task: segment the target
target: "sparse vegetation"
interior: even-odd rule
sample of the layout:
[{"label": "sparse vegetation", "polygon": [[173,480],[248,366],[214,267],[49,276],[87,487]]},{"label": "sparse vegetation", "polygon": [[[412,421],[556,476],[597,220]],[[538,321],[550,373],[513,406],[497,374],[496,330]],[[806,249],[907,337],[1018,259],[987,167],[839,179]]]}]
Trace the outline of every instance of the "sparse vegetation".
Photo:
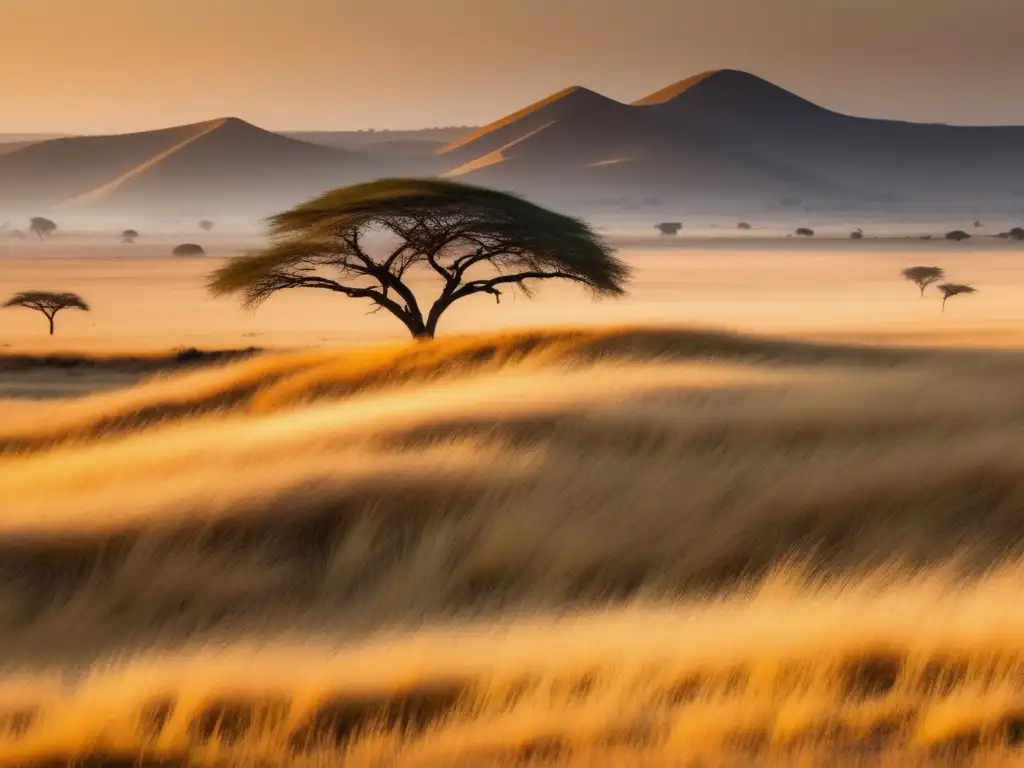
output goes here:
[{"label": "sparse vegetation", "polygon": [[802,227],[795,230],[796,235],[804,237],[812,237],[816,235],[813,229]]},{"label": "sparse vegetation", "polygon": [[48,240],[58,228],[56,223],[49,219],[39,216],[31,218],[30,222],[29,231],[36,235],[41,240]]},{"label": "sparse vegetation", "polygon": [[38,291],[18,292],[4,304],[3,308],[22,307],[41,312],[47,318],[49,325],[49,334],[54,335],[54,319],[57,313],[65,309],[76,309],[84,311],[90,311],[88,304],[76,294]]},{"label": "sparse vegetation", "polygon": [[953,296],[976,293],[977,289],[969,285],[953,283],[946,283],[938,286],[938,289],[943,293],[942,308],[943,313],[947,299]]},{"label": "sparse vegetation", "polygon": [[184,243],[175,247],[172,252],[172,255],[177,256],[198,256],[205,255],[205,251],[201,245],[193,243]]},{"label": "sparse vegetation", "polygon": [[959,242],[965,241],[971,238],[971,235],[962,230],[954,230],[949,232],[945,235],[945,239],[952,241]]},{"label": "sparse vegetation", "polygon": [[[271,221],[272,246],[260,252],[234,259],[213,274],[208,287],[214,295],[241,294],[247,307],[256,307],[278,291],[294,288],[315,288],[366,301],[396,317],[416,339],[433,338],[442,314],[457,301],[476,295],[491,295],[499,304],[503,289],[517,289],[529,297],[534,282],[553,279],[577,282],[597,295],[622,296],[629,269],[588,225],[579,220],[543,209],[514,195],[448,181],[429,179],[389,179],[338,189],[277,215]],[[429,270],[442,284],[439,294],[425,310],[405,279],[413,268]],[[392,242],[377,254],[370,250],[366,237],[375,234],[386,236]]]},{"label": "sparse vegetation", "polygon": [[215,226],[215,222],[205,219],[198,222],[199,228],[206,232],[210,232]]},{"label": "sparse vegetation", "polygon": [[681,222],[663,222],[656,225],[655,228],[659,230],[660,234],[664,236],[674,236],[678,234],[683,225]]},{"label": "sparse vegetation", "polygon": [[945,273],[943,269],[939,267],[929,266],[914,266],[903,270],[901,274],[905,279],[914,283],[919,287],[921,296],[923,298],[925,289],[929,286],[941,280],[945,277]]},{"label": "sparse vegetation", "polygon": [[133,229],[128,229],[123,231],[121,236],[123,243],[132,244],[140,236],[139,232]]}]

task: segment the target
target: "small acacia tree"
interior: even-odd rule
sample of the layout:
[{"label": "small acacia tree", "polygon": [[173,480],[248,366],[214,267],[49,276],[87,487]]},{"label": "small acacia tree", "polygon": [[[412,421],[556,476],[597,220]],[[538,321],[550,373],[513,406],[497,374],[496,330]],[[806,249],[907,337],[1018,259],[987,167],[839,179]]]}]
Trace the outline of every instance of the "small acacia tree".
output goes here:
[{"label": "small acacia tree", "polygon": [[799,236],[809,237],[813,237],[815,234],[814,230],[807,228],[802,227],[795,230],[795,234]]},{"label": "small acacia tree", "polygon": [[664,236],[676,236],[684,225],[680,222],[664,222],[656,225],[655,228],[659,230],[660,234]]},{"label": "small acacia tree", "polygon": [[905,279],[914,283],[919,287],[921,296],[923,297],[925,289],[930,285],[937,282],[945,277],[944,271],[941,267],[925,266],[915,266],[902,270],[901,274]]},{"label": "small acacia tree", "polygon": [[54,319],[57,313],[65,309],[76,309],[84,311],[90,311],[88,304],[75,293],[61,293],[37,291],[27,291],[16,294],[4,304],[4,308],[21,307],[32,309],[41,312],[49,321],[49,335],[54,335]]},{"label": "small acacia tree", "polygon": [[132,229],[128,229],[122,232],[122,242],[130,244],[135,242],[136,239],[140,236],[138,231]]},{"label": "small acacia tree", "polygon": [[203,220],[198,223],[199,228],[206,232],[210,231],[215,227],[215,223],[209,220]]},{"label": "small acacia tree", "polygon": [[[534,281],[557,279],[580,283],[598,295],[622,295],[630,270],[585,222],[538,207],[518,196],[440,179],[385,179],[334,190],[270,219],[272,244],[263,251],[235,258],[213,273],[208,286],[214,295],[242,294],[247,307],[256,307],[280,289],[317,288],[368,301],[399,319],[416,339],[433,338],[441,315],[455,302],[479,294],[491,295],[499,304],[503,288],[516,289],[530,297]],[[407,279],[415,267],[436,276],[441,289],[428,308],[414,293]]]},{"label": "small acacia tree", "polygon": [[57,226],[55,222],[43,217],[33,217],[30,221],[29,231],[36,235],[41,240],[46,240],[57,230]]},{"label": "small acacia tree", "polygon": [[1024,228],[1019,227],[1014,227],[1008,231],[1009,239],[1016,241],[1024,241]]},{"label": "small acacia tree", "polygon": [[964,231],[960,230],[955,230],[947,233],[944,237],[948,240],[959,242],[965,241],[971,238],[971,235]]},{"label": "small acacia tree", "polygon": [[969,285],[952,283],[945,283],[938,286],[943,295],[942,307],[941,311],[944,312],[945,303],[948,298],[956,295],[977,293],[977,289]]}]

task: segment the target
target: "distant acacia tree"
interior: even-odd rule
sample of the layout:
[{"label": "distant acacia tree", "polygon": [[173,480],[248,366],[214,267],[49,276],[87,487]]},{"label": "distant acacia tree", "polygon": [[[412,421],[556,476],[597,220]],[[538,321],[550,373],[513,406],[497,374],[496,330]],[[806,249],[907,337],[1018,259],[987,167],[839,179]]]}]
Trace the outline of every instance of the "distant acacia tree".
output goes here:
[{"label": "distant acacia tree", "polygon": [[741,230],[751,230],[752,226],[746,222],[739,222],[736,227]]},{"label": "distant acacia tree", "polygon": [[32,309],[41,312],[49,321],[49,335],[54,335],[54,318],[57,313],[65,309],[76,309],[84,311],[90,311],[90,306],[75,293],[62,293],[35,291],[18,292],[2,306],[6,308],[21,307]]},{"label": "distant acacia tree", "polygon": [[970,239],[971,235],[961,230],[956,230],[948,232],[945,236],[945,239],[952,241],[961,242]]},{"label": "distant acacia tree", "polygon": [[199,228],[206,232],[210,231],[215,227],[215,223],[209,220],[203,220],[198,223]]},{"label": "distant acacia tree", "polygon": [[1008,234],[1010,239],[1016,241],[1024,241],[1024,228],[1019,227],[1015,227],[1010,230]]},{"label": "distant acacia tree", "polygon": [[122,242],[131,244],[140,236],[138,231],[132,229],[128,229],[122,232]]},{"label": "distant acacia tree", "polygon": [[676,236],[683,226],[682,222],[664,222],[656,225],[655,228],[659,230],[661,235],[666,236]]},{"label": "distant acacia tree", "polygon": [[977,289],[969,285],[952,283],[945,283],[938,286],[943,295],[942,307],[941,311],[944,312],[945,303],[948,298],[956,295],[977,293]]},{"label": "distant acacia tree", "polygon": [[851,232],[850,237],[852,239],[859,240],[863,239],[864,235],[863,231],[860,228]]},{"label": "distant acacia tree", "polygon": [[914,283],[919,287],[921,296],[923,297],[925,289],[930,285],[942,280],[945,276],[944,270],[940,267],[926,266],[915,266],[902,270],[901,274],[905,279]]},{"label": "distant acacia tree", "polygon": [[172,255],[177,256],[192,256],[205,255],[205,251],[200,245],[192,243],[184,243],[175,247],[172,252]]},{"label": "distant acacia tree", "polygon": [[809,237],[813,237],[815,234],[814,230],[807,228],[802,227],[797,229],[796,229],[795,233],[799,236]]},{"label": "distant acacia tree", "polygon": [[[211,275],[209,287],[213,295],[241,294],[247,307],[256,307],[278,291],[294,288],[316,288],[367,301],[397,318],[416,339],[433,338],[442,314],[457,301],[479,294],[492,295],[499,304],[503,289],[517,289],[529,297],[537,280],[565,280],[579,283],[598,295],[622,296],[630,270],[585,222],[544,209],[514,195],[439,179],[384,179],[334,190],[271,218],[272,244],[264,250],[233,259]],[[413,292],[407,279],[415,267],[436,277],[441,287],[429,307]]]},{"label": "distant acacia tree", "polygon": [[981,221],[976,219],[973,223],[973,227],[976,228],[981,228],[983,225]]},{"label": "distant acacia tree", "polygon": [[46,240],[57,230],[57,226],[55,222],[43,217],[33,217],[30,221],[29,231],[36,235],[41,240]]}]

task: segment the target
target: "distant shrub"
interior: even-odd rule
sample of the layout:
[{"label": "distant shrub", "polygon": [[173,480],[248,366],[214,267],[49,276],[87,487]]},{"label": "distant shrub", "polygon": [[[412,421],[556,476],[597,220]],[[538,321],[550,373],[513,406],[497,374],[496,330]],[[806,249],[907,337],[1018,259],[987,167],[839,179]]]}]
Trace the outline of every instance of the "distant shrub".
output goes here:
[{"label": "distant shrub", "polygon": [[1009,239],[1016,241],[1024,241],[1024,228],[1019,227],[1015,227],[1008,231]]},{"label": "distant shrub", "polygon": [[970,239],[971,235],[961,230],[956,230],[949,232],[945,235],[945,239],[952,241],[961,242]]},{"label": "distant shrub", "polygon": [[46,240],[58,229],[57,224],[47,218],[41,217],[33,217],[30,221],[30,225],[29,230],[41,240]]},{"label": "distant shrub", "polygon": [[179,349],[176,354],[176,362],[189,362],[198,360],[203,358],[203,352],[194,347],[193,347]]},{"label": "distant shrub", "polygon": [[129,229],[122,232],[122,242],[130,244],[135,242],[134,241],[140,236],[137,230]]},{"label": "distant shrub", "polygon": [[850,238],[852,239],[859,240],[863,239],[864,235],[862,231],[858,229],[850,233]]},{"label": "distant shrub", "polygon": [[663,236],[672,236],[677,235],[680,230],[684,225],[680,222],[663,222],[655,226]]},{"label": "distant shrub", "polygon": [[743,230],[750,230],[753,228],[752,227],[749,223],[745,222],[739,222],[737,226],[738,229]]},{"label": "distant shrub", "polygon": [[215,223],[209,220],[205,220],[198,221],[198,225],[203,231],[207,232],[211,231],[214,227]]},{"label": "distant shrub", "polygon": [[174,248],[172,254],[175,256],[192,256],[205,255],[205,251],[200,245],[192,243],[185,243],[179,245]]},{"label": "distant shrub", "polygon": [[809,228],[802,227],[795,230],[796,235],[806,237],[811,237],[815,236],[815,231]]}]

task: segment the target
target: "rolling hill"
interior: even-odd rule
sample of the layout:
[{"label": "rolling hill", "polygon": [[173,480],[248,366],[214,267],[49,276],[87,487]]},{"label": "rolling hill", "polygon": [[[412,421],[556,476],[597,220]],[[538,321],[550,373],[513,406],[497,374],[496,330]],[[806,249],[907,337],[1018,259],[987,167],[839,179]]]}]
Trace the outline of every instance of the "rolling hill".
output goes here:
[{"label": "rolling hill", "polygon": [[455,128],[408,131],[271,133],[234,117],[134,134],[57,138],[0,149],[0,205],[13,212],[33,214],[48,210],[137,211],[176,215],[264,215],[329,188],[390,175],[439,175],[516,192],[571,212],[602,215],[630,210],[753,213],[774,209],[1007,212],[1024,210],[1024,127],[968,127],[900,122],[838,114],[749,73],[719,69],[690,77],[625,104],[578,85],[562,90],[477,129]]},{"label": "rolling hill", "polygon": [[[121,135],[64,138],[30,144],[0,157],[0,202],[11,209],[96,210],[217,213],[270,211],[327,189],[397,170],[396,161],[388,157],[316,145],[266,131],[237,118],[226,118],[161,130]],[[411,164],[402,160],[403,170]]]},{"label": "rolling hill", "polygon": [[906,204],[949,205],[1003,204],[1024,194],[1024,127],[965,127],[919,124],[854,117],[832,112],[751,74],[722,69],[690,77],[625,105],[578,87],[564,91],[511,114],[446,147],[441,154],[453,160],[449,174],[563,203],[592,203],[600,195],[613,205],[643,198],[691,204],[772,207],[787,199],[835,207]]}]

